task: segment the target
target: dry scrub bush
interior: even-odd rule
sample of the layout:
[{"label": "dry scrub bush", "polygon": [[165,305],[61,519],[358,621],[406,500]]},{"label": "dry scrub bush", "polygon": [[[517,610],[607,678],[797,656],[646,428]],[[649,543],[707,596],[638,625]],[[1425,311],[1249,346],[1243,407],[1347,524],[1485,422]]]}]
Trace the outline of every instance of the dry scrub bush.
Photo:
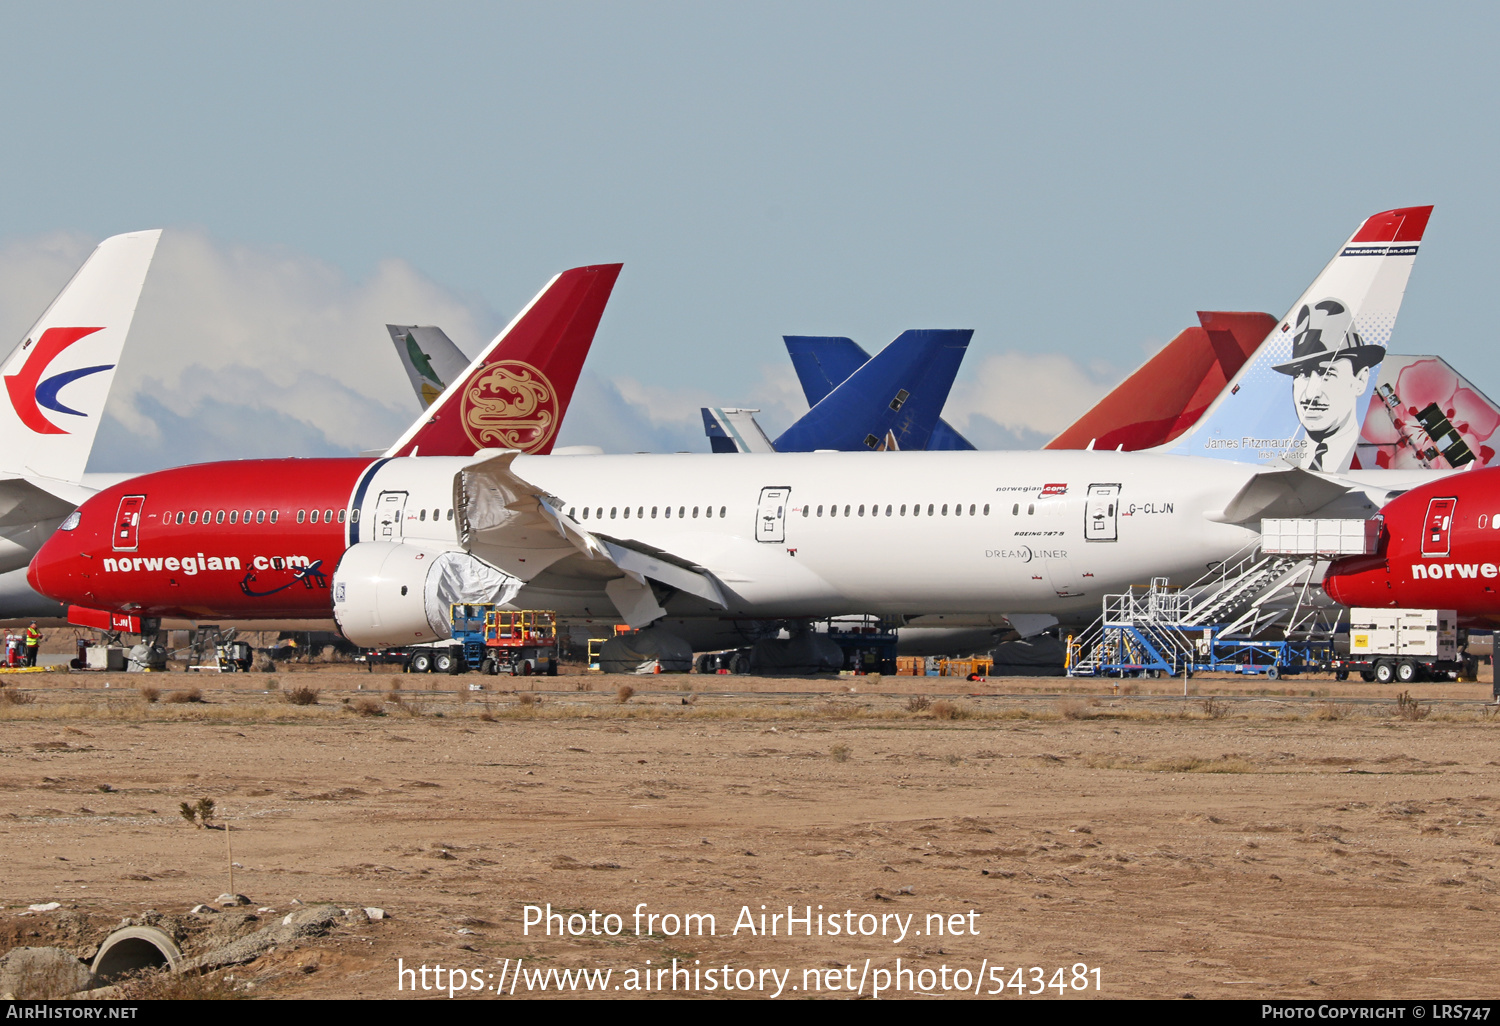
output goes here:
[{"label": "dry scrub bush", "polygon": [[1070,720],[1078,720],[1090,718],[1089,706],[1079,699],[1062,699],[1057,704],[1057,709],[1062,718]]},{"label": "dry scrub bush", "polygon": [[1313,718],[1322,721],[1337,721],[1343,718],[1345,711],[1332,701],[1321,703],[1315,712]]},{"label": "dry scrub bush", "polygon": [[842,763],[848,761],[853,750],[847,745],[841,744],[836,744],[830,748],[830,754],[834,761]]},{"label": "dry scrub bush", "polygon": [[477,719],[489,723],[497,722],[497,718],[489,705],[487,703],[477,715]]},{"label": "dry scrub bush", "polygon": [[940,700],[933,703],[931,707],[931,712],[934,718],[941,720],[968,719],[972,714],[971,710],[961,703],[957,703],[946,700]]},{"label": "dry scrub bush", "polygon": [[637,693],[631,685],[621,685],[617,690],[616,697],[617,702],[621,704],[627,703]]},{"label": "dry scrub bush", "polygon": [[284,692],[284,698],[289,704],[301,706],[314,705],[318,704],[320,690],[303,686],[299,686]]},{"label": "dry scrub bush", "polygon": [[834,702],[824,702],[817,706],[814,711],[818,715],[838,719],[847,719],[856,715],[857,711],[855,707]]},{"label": "dry scrub bush", "polygon": [[166,702],[173,704],[203,703],[203,696],[201,690],[197,688],[186,690],[173,691],[166,696]]},{"label": "dry scrub bush", "polygon": [[13,706],[30,705],[35,701],[35,697],[32,693],[18,690],[14,688],[7,688],[0,691],[0,701]]},{"label": "dry scrub bush", "polygon": [[932,706],[932,701],[929,696],[921,695],[910,696],[905,707],[907,712],[915,714],[927,711]]},{"label": "dry scrub bush", "polygon": [[386,715],[385,711],[381,702],[371,697],[361,697],[352,703],[348,708],[355,713],[361,716],[368,717],[382,716]]},{"label": "dry scrub bush", "polygon": [[1431,712],[1431,706],[1423,706],[1407,692],[1401,692],[1396,699],[1396,714],[1400,719],[1413,722],[1425,719]]},{"label": "dry scrub bush", "polygon": [[581,677],[574,685],[576,691],[581,692],[587,692],[592,690],[592,683],[587,677]]},{"label": "dry scrub bush", "polygon": [[1201,704],[1205,717],[1211,719],[1219,719],[1225,717],[1228,713],[1228,703],[1218,698],[1211,697],[1204,700]]},{"label": "dry scrub bush", "polygon": [[528,692],[523,692],[517,695],[518,703],[524,707],[533,707],[539,704],[539,699],[534,693]]},{"label": "dry scrub bush", "polygon": [[160,695],[159,689],[152,687],[143,687],[137,690],[140,696],[146,703],[151,704],[158,702]]}]

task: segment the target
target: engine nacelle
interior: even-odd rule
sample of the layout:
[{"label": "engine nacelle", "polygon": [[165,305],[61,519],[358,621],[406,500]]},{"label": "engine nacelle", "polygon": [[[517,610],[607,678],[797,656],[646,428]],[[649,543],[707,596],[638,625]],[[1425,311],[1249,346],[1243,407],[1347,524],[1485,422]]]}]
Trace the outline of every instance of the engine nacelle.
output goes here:
[{"label": "engine nacelle", "polygon": [[334,617],[345,637],[358,646],[412,645],[451,637],[451,625],[442,622],[432,623],[424,599],[427,579],[436,564],[438,554],[415,545],[386,542],[361,542],[346,550],[332,578]]},{"label": "engine nacelle", "polygon": [[385,542],[361,542],[346,551],[333,575],[333,613],[342,633],[354,644],[370,647],[425,643],[452,637],[451,606],[457,603],[509,603],[521,588],[521,581],[463,551],[438,551],[413,544]]}]

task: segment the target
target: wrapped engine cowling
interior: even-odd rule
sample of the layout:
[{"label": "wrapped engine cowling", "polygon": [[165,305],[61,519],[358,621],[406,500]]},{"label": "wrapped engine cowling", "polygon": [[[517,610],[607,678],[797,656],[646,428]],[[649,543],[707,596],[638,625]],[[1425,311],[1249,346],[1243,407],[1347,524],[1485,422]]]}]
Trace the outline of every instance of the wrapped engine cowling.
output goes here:
[{"label": "wrapped engine cowling", "polygon": [[654,673],[690,673],[693,660],[693,649],[683,640],[659,628],[647,628],[643,630],[615,636],[605,641],[600,650],[600,670],[605,673],[649,674]]},{"label": "wrapped engine cowling", "polygon": [[521,582],[462,551],[434,551],[412,544],[384,542],[362,542],[347,549],[333,576],[334,616],[344,636],[360,646],[405,645],[451,638],[451,605],[455,603],[508,603],[521,588]]}]

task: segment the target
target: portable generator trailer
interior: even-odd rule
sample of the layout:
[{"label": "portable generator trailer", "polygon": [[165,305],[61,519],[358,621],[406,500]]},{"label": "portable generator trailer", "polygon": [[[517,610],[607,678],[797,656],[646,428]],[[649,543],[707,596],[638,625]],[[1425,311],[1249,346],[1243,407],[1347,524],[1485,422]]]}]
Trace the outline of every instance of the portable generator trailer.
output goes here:
[{"label": "portable generator trailer", "polygon": [[1341,680],[1356,672],[1366,682],[1407,684],[1424,680],[1445,681],[1474,676],[1474,669],[1464,654],[1465,633],[1457,628],[1457,614],[1451,609],[1351,608],[1347,653],[1337,653],[1332,664],[1336,677]]}]

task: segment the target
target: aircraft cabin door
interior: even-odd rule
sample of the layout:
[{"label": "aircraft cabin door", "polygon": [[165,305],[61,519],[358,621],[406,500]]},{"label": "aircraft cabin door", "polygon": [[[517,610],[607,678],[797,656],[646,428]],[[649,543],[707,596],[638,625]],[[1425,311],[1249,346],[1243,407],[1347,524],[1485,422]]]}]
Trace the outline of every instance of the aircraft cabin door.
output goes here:
[{"label": "aircraft cabin door", "polygon": [[1456,508],[1456,498],[1452,497],[1430,499],[1422,547],[1422,556],[1446,556],[1450,555],[1452,521]]},{"label": "aircraft cabin door", "polygon": [[140,519],[145,497],[144,495],[128,495],[123,497],[118,508],[116,524],[113,540],[113,551],[137,551],[138,545]]},{"label": "aircraft cabin door", "polygon": [[1116,541],[1118,537],[1117,528],[1120,484],[1089,484],[1087,492],[1084,538],[1087,542]]},{"label": "aircraft cabin door", "polygon": [[761,490],[756,519],[756,540],[760,542],[777,543],[784,541],[784,527],[786,510],[789,500],[790,488],[784,487],[766,487]]},{"label": "aircraft cabin door", "polygon": [[409,493],[404,491],[385,491],[380,494],[376,509],[376,526],[373,540],[400,543],[403,539],[404,507]]}]

